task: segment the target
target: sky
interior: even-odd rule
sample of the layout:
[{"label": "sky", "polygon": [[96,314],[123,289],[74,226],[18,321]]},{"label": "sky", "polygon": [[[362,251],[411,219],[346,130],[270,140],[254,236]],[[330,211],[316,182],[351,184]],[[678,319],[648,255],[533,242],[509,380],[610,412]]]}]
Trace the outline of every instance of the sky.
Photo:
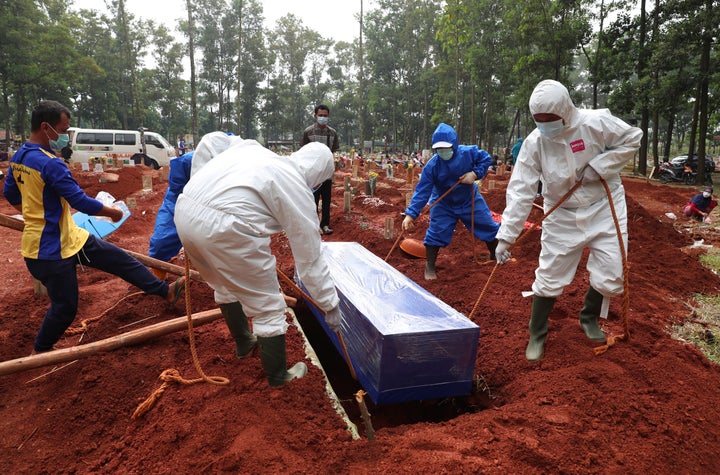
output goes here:
[{"label": "sky", "polygon": [[[304,26],[316,31],[324,37],[340,41],[351,42],[359,36],[359,24],[355,17],[360,11],[360,0],[333,0],[324,2],[316,0],[261,0],[267,27],[272,29],[277,19],[288,13],[292,13],[302,20]],[[165,24],[173,31],[178,19],[186,17],[185,8],[186,0],[125,0],[127,10],[135,16]],[[73,0],[74,9],[83,9],[105,10],[104,1],[100,0]],[[365,12],[375,7],[373,0],[363,0],[363,8]]]}]

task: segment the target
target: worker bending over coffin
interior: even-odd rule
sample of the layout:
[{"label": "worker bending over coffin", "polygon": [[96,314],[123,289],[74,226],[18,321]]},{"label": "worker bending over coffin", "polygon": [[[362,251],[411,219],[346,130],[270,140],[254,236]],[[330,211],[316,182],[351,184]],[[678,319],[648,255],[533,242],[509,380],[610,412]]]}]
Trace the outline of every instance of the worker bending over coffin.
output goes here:
[{"label": "worker bending over coffin", "polygon": [[[216,156],[191,177],[178,199],[175,210],[175,223],[186,253],[194,266],[215,292],[215,300],[219,304],[236,344],[237,357],[248,356],[257,343],[263,368],[270,386],[279,386],[292,379],[303,377],[308,369],[302,361],[287,370],[285,335],[287,327],[284,298],[279,289],[275,258],[270,250],[271,235],[284,231],[288,238],[299,277],[317,304],[326,311],[326,323],[336,331],[340,324],[339,298],[321,251],[320,229],[312,189],[331,177],[334,171],[332,154],[326,145],[314,142],[304,146],[289,158],[281,157],[252,140],[241,140],[226,151]],[[252,318],[254,335],[249,330],[248,317]]]}]

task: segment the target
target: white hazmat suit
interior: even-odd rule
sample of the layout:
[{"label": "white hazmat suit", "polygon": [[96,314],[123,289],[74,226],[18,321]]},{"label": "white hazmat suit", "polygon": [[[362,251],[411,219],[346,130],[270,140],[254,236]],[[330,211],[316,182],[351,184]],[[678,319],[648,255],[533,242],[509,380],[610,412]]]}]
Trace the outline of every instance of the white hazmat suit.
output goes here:
[{"label": "white hazmat suit", "polygon": [[284,231],[288,238],[300,278],[319,306],[327,311],[337,310],[339,299],[327,265],[321,253],[321,241],[312,188],[331,178],[334,170],[332,154],[325,144],[310,143],[288,158],[281,157],[252,140],[238,140],[193,175],[177,201],[175,223],[186,251],[197,270],[214,290],[216,303],[227,304],[239,301],[245,313],[253,319],[253,333],[259,337],[272,337],[286,334],[285,300],[279,290],[275,259],[270,248],[270,235]]},{"label": "white hazmat suit", "polygon": [[590,274],[590,285],[608,298],[623,292],[623,273],[621,253],[606,191],[597,177],[591,178],[593,171],[605,180],[610,190],[625,244],[627,247],[627,212],[620,172],[639,147],[642,132],[612,115],[607,109],[595,110],[582,110],[575,107],[566,88],[556,81],[547,80],[539,83],[530,99],[530,113],[552,113],[564,118],[565,126],[561,133],[553,139],[543,136],[537,128],[525,139],[507,187],[506,204],[497,238],[511,244],[517,239],[532,208],[539,179],[543,182],[544,208],[546,212],[553,206],[585,175],[582,185],[550,215],[542,223],[542,247],[535,281],[532,288],[534,295],[556,298],[573,279],[584,248],[589,246],[590,252],[587,267]]}]

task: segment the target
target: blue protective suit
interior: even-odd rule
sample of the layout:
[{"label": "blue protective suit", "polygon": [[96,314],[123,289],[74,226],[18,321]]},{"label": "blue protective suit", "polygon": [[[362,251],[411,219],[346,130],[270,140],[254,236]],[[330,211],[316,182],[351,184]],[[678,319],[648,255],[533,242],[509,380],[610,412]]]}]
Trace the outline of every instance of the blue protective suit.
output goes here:
[{"label": "blue protective suit", "polygon": [[[450,160],[444,160],[436,154],[425,165],[409,206],[404,213],[416,220],[426,204],[432,204],[458,181],[461,176],[470,171],[474,171],[479,180],[485,176],[493,160],[488,152],[480,149],[475,145],[458,145],[457,133],[452,127],[444,123],[440,123],[433,134],[432,143],[447,142],[453,145],[454,154]],[[461,183],[430,210],[430,224],[424,240],[426,246],[446,247],[451,241],[458,219],[470,230],[472,226],[471,217],[474,202],[474,234],[480,240],[489,242],[494,240],[500,225],[493,221],[489,208],[478,190],[477,183],[470,185]]]},{"label": "blue protective suit", "polygon": [[182,245],[175,226],[174,219],[175,205],[178,197],[182,192],[190,177],[191,173],[192,159],[194,152],[192,151],[170,161],[170,170],[168,176],[168,187],[162,203],[158,211],[153,234],[150,239],[149,250],[149,256],[159,260],[168,261],[178,254]]}]

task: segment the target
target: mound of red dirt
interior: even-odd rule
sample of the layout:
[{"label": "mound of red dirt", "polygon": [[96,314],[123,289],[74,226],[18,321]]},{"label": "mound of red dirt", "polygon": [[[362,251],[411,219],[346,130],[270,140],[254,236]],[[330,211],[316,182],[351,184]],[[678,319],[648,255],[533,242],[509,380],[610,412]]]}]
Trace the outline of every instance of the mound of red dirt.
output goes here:
[{"label": "mound of red dirt", "polygon": [[[666,213],[678,214],[694,189],[663,186],[625,177],[629,216],[629,341],[620,341],[598,357],[576,321],[588,283],[584,262],[552,311],[545,357],[534,365],[524,359],[530,303],[520,292],[531,289],[538,254],[540,233],[536,229],[512,252],[517,261],[493,270],[485,246],[471,241],[468,230],[458,225],[452,244],[439,252],[437,281],[423,280],[424,261],[408,256],[384,236],[385,218],[393,218],[397,235],[410,186],[402,177],[378,179],[375,197],[364,195],[365,187],[353,180],[352,209],[343,212],[344,177],[339,172],[335,179],[332,235],[322,237],[329,241],[357,241],[465,315],[471,315],[482,331],[476,361],[477,388],[468,398],[371,408],[376,438],[369,441],[354,401],[340,400],[361,436],[355,440],[327,394],[322,370],[311,365],[307,377],[276,389],[267,386],[257,355],[238,361],[226,327],[221,320],[194,329],[199,365],[207,375],[229,378],[229,384],[170,384],[150,411],[134,421],[130,415],[162,383],[158,378],[163,369],[176,368],[185,379],[197,378],[186,330],[65,364],[0,375],[0,470],[4,473],[215,473],[219,472],[294,473],[376,472],[423,473],[713,473],[717,470],[720,418],[716,392],[720,386],[720,371],[694,348],[669,338],[668,327],[692,316],[687,306],[695,293],[719,294],[720,280],[681,249],[693,243],[699,231],[678,230]],[[75,324],[104,314],[81,335],[83,344],[186,314],[185,305],[169,307],[161,298],[146,296],[114,276],[87,268],[78,270],[81,290],[80,310]],[[19,250],[20,232],[0,227],[0,259],[4,286],[0,291],[0,361],[27,356],[49,301],[36,295]],[[166,188],[158,173],[142,168],[123,168],[116,183],[100,183],[97,173],[77,172],[77,179],[92,197],[103,189],[119,199],[136,198],[132,217],[107,239],[124,248],[146,254],[156,212]],[[507,177],[484,181],[483,192],[493,212],[503,212]],[[194,282],[190,288],[192,313],[215,308],[212,293],[204,284]],[[616,298],[602,327],[612,336],[623,333],[622,298]],[[275,236],[273,243],[280,270],[292,276],[292,257],[285,236]],[[288,361],[305,359],[302,336],[294,326],[288,332]],[[155,175],[153,191],[141,193],[143,172]],[[423,217],[410,237],[422,240],[428,217]],[[11,215],[17,212],[3,200],[0,211]],[[65,346],[78,343],[80,335],[64,339]],[[530,221],[540,219],[540,210],[531,212]]]}]

